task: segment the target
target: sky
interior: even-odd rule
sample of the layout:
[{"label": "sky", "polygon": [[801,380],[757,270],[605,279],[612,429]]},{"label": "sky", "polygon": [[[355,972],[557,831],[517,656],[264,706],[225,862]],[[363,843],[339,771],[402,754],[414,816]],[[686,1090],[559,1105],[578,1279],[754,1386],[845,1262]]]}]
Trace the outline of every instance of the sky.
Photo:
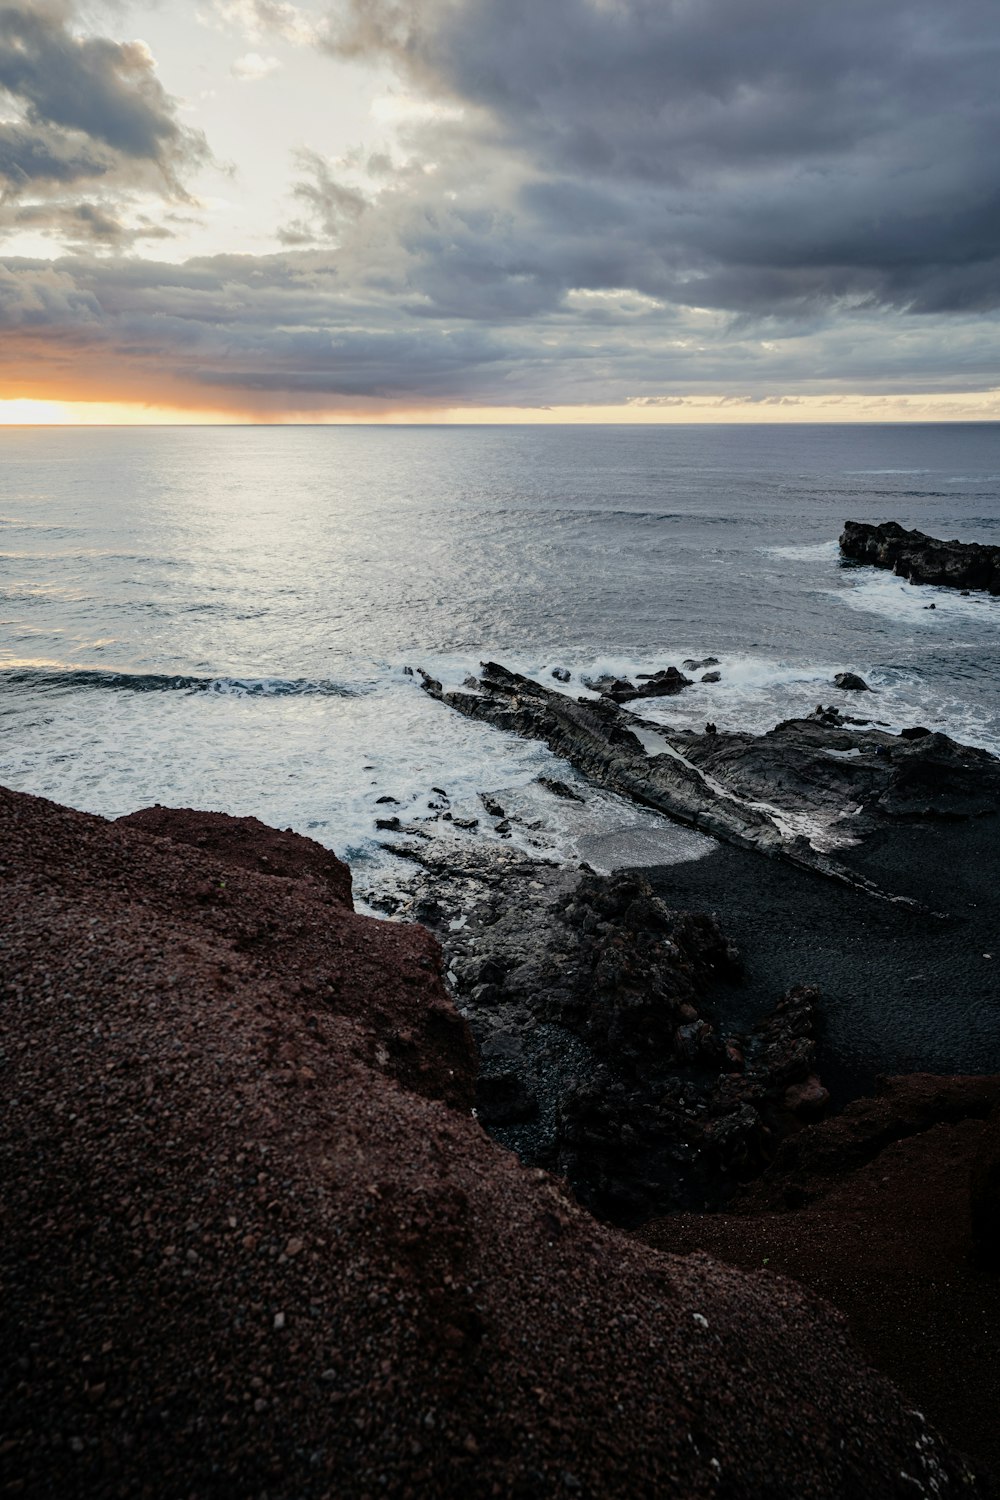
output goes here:
[{"label": "sky", "polygon": [[0,0],[0,421],[738,421],[1000,419],[1000,5],[988,0],[354,0]]}]

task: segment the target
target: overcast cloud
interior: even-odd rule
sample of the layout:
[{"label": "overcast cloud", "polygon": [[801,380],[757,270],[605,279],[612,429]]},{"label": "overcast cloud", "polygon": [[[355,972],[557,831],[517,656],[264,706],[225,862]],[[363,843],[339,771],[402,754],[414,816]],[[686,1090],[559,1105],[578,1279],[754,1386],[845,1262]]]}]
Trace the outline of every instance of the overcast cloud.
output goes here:
[{"label": "overcast cloud", "polygon": [[68,0],[35,0],[25,5],[0,2],[0,99],[7,103],[0,126],[0,228],[46,227],[68,242],[99,242],[116,248],[139,237],[160,237],[171,232],[163,225],[142,221],[128,224],[125,216],[135,189],[143,189],[169,201],[185,200],[184,173],[209,155],[207,144],[198,132],[180,126],[174,103],[154,74],[153,60],[142,43],[120,43],[104,37],[82,36],[73,29],[74,9]]},{"label": "overcast cloud", "polygon": [[[256,97],[293,78],[296,54],[395,71],[400,102],[391,146],[330,159],[303,141],[289,141],[287,216],[273,227],[276,253],[202,258],[177,267],[138,258],[9,259],[0,287],[0,375],[8,388],[18,362],[40,385],[68,374],[85,349],[105,396],[127,378],[138,393],[271,411],[670,400],[700,390],[778,400],[809,391],[980,391],[1000,384],[996,333],[1000,301],[1000,14],[994,0],[841,0],[833,7],[774,0],[355,0],[336,5],[216,0],[214,18],[233,37],[233,77],[253,78]],[[60,245],[122,248],[174,230],[167,211],[214,144],[180,123],[178,108],[141,45],[80,33],[69,3],[0,4],[0,82],[13,106],[0,124],[0,228],[45,223]],[[138,188],[163,199],[163,214],[125,210]]]}]

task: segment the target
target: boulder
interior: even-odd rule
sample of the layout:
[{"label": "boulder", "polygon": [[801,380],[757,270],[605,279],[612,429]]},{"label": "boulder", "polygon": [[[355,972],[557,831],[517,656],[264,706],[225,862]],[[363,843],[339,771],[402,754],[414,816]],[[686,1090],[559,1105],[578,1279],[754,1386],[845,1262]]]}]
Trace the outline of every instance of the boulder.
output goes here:
[{"label": "boulder", "polygon": [[870,687],[862,677],[852,672],[838,672],[834,678],[834,686],[842,690],[851,691],[871,691]]}]

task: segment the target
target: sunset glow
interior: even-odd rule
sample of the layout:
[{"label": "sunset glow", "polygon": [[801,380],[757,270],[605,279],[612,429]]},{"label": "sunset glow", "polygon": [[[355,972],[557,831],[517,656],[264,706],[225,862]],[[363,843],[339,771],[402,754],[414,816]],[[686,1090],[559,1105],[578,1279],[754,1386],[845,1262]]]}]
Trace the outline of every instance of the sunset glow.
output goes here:
[{"label": "sunset glow", "polygon": [[7,11],[0,47],[4,148],[0,153],[0,423],[418,422],[821,422],[997,419],[999,289],[991,219],[999,110],[993,52],[982,44],[976,6],[889,0],[834,22],[822,7],[803,7],[790,27],[784,8],[762,0],[706,0],[695,7],[567,0],[535,9],[442,0],[331,6],[324,0],[132,0],[86,7],[81,0],[25,0]]}]

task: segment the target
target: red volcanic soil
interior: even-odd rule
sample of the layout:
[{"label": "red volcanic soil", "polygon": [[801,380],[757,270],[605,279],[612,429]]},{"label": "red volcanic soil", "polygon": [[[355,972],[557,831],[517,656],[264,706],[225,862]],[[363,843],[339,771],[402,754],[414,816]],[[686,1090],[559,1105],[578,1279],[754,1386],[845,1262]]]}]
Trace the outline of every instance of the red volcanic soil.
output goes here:
[{"label": "red volcanic soil", "polygon": [[470,1113],[475,1058],[469,1036],[441,985],[439,950],[423,929],[370,921],[351,912],[344,870],[309,842],[247,821],[160,810],[115,824],[0,790],[0,1278],[0,1494],[60,1497],[314,1497],[413,1496],[753,1497],[757,1500],[985,1495],[985,1488],[886,1381],[863,1364],[833,1309],[768,1270],[745,1274],[703,1256],[667,1256],[594,1222],[547,1174],[527,1170],[490,1140]]},{"label": "red volcanic soil", "polygon": [[680,1215],[650,1223],[637,1233],[645,1243],[670,1252],[706,1251],[747,1270],[766,1265],[823,1295],[848,1315],[851,1332],[867,1356],[890,1375],[934,1424],[994,1475],[1000,1476],[1000,1282],[996,1272],[1000,1251],[1000,1078],[912,1076],[884,1081],[878,1098],[858,1100],[841,1114],[786,1141],[772,1170],[726,1215]]}]

